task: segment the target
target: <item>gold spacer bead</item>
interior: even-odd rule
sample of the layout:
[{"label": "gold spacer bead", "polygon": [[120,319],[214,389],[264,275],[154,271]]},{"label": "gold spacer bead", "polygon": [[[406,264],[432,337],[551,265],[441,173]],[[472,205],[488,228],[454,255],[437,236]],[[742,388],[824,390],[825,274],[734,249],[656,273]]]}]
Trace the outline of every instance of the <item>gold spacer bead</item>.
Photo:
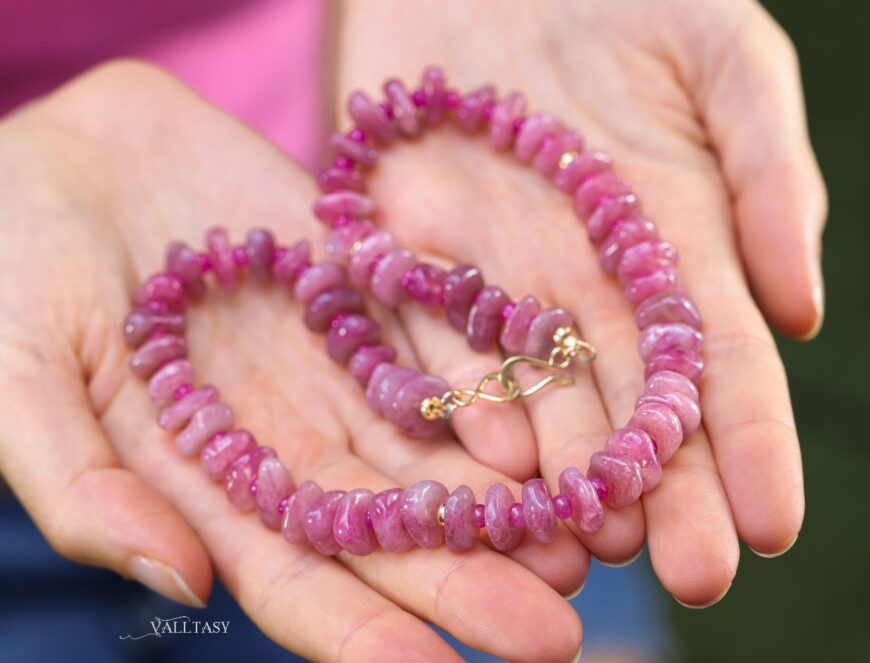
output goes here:
[{"label": "gold spacer bead", "polygon": [[562,154],[560,157],[558,164],[558,168],[561,170],[566,168],[579,156],[578,152],[570,151]]},{"label": "gold spacer bead", "polygon": [[438,421],[436,420],[447,418],[448,414],[448,407],[440,397],[432,396],[423,400],[420,406],[420,412],[424,419],[428,421]]},{"label": "gold spacer bead", "polygon": [[439,506],[437,513],[437,520],[440,526],[444,526],[445,520],[446,506],[443,504]]}]

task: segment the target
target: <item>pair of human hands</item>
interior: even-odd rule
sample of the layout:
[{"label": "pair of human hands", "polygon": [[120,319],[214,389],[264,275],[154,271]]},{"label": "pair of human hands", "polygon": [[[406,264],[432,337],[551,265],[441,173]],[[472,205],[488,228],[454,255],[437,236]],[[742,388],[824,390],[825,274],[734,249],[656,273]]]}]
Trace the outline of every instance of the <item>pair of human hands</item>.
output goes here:
[{"label": "pair of human hands", "polygon": [[[227,504],[195,464],[181,459],[156,424],[143,386],[130,375],[119,329],[135,284],[159,267],[165,245],[173,238],[199,244],[207,226],[224,225],[239,240],[248,227],[270,226],[284,242],[306,235],[322,246],[323,234],[309,213],[316,193],[309,177],[268,144],[155,69],[136,63],[109,64],[0,124],[0,253],[5,277],[0,281],[0,470],[53,546],[72,559],[110,568],[193,605],[208,597],[213,569],[261,628],[282,645],[315,659],[449,659],[456,656],[421,620],[436,623],[471,645],[509,659],[564,660],[576,653],[581,639],[580,621],[560,596],[581,587],[591,555],[615,564],[633,558],[646,540],[655,571],[666,589],[684,604],[705,605],[725,593],[737,569],[739,538],[764,555],[785,551],[797,535],[804,511],[800,459],[783,369],[761,314],[791,336],[811,336],[822,318],[818,251],[825,196],[805,133],[793,50],[773,22],[751,2],[619,1],[550,5],[451,2],[413,8],[381,1],[347,3],[340,16],[338,100],[355,85],[372,90],[391,73],[413,81],[425,64],[438,63],[461,90],[489,81],[525,92],[533,103],[583,130],[590,144],[613,153],[617,171],[634,183],[648,213],[681,250],[683,274],[704,318],[706,375],[701,389],[705,424],[670,461],[660,486],[632,508],[609,512],[606,527],[592,536],[561,526],[556,541],[546,547],[529,539],[507,557],[484,548],[459,556],[444,549],[330,559],[291,546]],[[454,417],[455,440],[410,441],[367,410],[355,381],[326,358],[321,341],[303,329],[299,305],[277,290],[246,284],[236,295],[216,297],[190,318],[191,355],[200,376],[219,387],[242,424],[279,453],[298,480],[313,479],[327,487],[379,489],[433,477],[452,487],[464,482],[480,495],[492,481],[506,481],[517,495],[519,482],[539,471],[553,486],[560,467],[585,464],[613,426],[623,424],[642,385],[633,318],[616,286],[603,275],[568,202],[541,179],[448,129],[385,157],[371,186],[382,224],[422,257],[474,263],[515,297],[528,292],[569,309],[601,355],[576,383],[521,404],[469,408]],[[499,356],[468,351],[464,340],[418,306],[379,316],[403,362],[466,385],[499,364]]]}]

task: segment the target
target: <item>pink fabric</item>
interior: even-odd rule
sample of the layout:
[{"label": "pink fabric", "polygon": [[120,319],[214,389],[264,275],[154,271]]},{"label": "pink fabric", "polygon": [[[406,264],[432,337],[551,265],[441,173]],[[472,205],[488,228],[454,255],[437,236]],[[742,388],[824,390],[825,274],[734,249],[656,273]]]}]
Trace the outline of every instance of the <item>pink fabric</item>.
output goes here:
[{"label": "pink fabric", "polygon": [[171,71],[212,102],[252,126],[311,170],[319,165],[325,137],[324,87],[327,3],[314,0],[24,0],[0,1],[0,116],[31,98],[45,93],[89,67],[115,57],[129,56],[147,59]]}]

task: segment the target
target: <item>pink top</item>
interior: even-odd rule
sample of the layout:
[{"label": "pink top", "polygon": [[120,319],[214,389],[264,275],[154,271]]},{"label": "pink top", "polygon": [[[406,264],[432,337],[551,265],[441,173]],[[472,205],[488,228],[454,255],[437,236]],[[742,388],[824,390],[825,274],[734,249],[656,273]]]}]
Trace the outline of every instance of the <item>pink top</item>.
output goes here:
[{"label": "pink top", "polygon": [[210,101],[254,127],[309,169],[317,167],[324,144],[323,71],[327,3],[316,0],[99,0],[1,0],[0,5],[0,116],[30,98],[46,93],[76,74],[102,61],[121,56],[137,57],[159,64],[174,73]]}]

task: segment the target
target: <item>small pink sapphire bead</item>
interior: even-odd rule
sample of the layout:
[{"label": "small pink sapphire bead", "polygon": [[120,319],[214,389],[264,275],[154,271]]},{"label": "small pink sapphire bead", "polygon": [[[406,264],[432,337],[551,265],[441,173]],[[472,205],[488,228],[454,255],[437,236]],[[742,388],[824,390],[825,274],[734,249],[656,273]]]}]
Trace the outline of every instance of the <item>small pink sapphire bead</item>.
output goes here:
[{"label": "small pink sapphire bead", "polygon": [[645,379],[658,372],[664,370],[670,370],[684,375],[697,385],[701,380],[703,374],[704,362],[698,351],[675,348],[655,355],[648,360],[645,371]]},{"label": "small pink sapphire bead", "polygon": [[621,454],[632,458],[639,464],[644,493],[652,490],[659,484],[662,474],[662,466],[656,454],[655,442],[643,429],[625,427],[614,431],[608,439],[605,445],[605,450],[613,454]]},{"label": "small pink sapphire bead", "polygon": [[526,118],[516,138],[514,149],[516,155],[521,162],[530,163],[540,147],[543,140],[548,136],[555,136],[564,130],[563,124],[549,113],[535,112]]},{"label": "small pink sapphire bead", "polygon": [[153,337],[142,345],[131,358],[130,365],[131,369],[137,376],[148,379],[164,364],[173,360],[186,358],[188,353],[188,346],[185,337],[174,335],[163,335]]},{"label": "small pink sapphire bead", "polygon": [[450,325],[462,332],[466,331],[469,314],[474,303],[475,298],[485,285],[479,269],[474,265],[462,264],[449,271],[445,280],[444,291],[444,301],[447,319]]},{"label": "small pink sapphire bead", "polygon": [[652,296],[666,292],[670,293],[681,289],[681,281],[675,268],[667,266],[658,269],[643,276],[638,277],[628,283],[624,289],[624,294],[631,305],[636,306]]},{"label": "small pink sapphire bead", "polygon": [[614,222],[611,231],[601,244],[599,250],[599,263],[603,271],[608,274],[615,274],[620,260],[625,250],[631,246],[644,241],[652,240],[657,238],[657,228],[652,221],[644,217],[633,217]]},{"label": "small pink sapphire bead", "polygon": [[333,535],[336,541],[345,549],[355,555],[367,555],[374,551],[377,545],[375,533],[368,525],[366,515],[367,511],[374,499],[375,494],[366,489],[354,489],[344,495],[338,505],[333,526]]},{"label": "small pink sapphire bead", "polygon": [[200,457],[202,466],[210,478],[215,481],[224,481],[231,465],[242,455],[256,448],[256,442],[253,436],[248,430],[240,429],[216,435],[203,447]]},{"label": "small pink sapphire bead", "polygon": [[509,521],[509,512],[514,499],[509,488],[502,483],[496,483],[489,487],[485,495],[485,523],[488,536],[492,545],[496,550],[503,551],[511,550],[519,544],[523,536],[524,529],[512,527]]},{"label": "small pink sapphire bead", "polygon": [[554,335],[560,327],[574,326],[573,316],[564,309],[556,307],[549,307],[544,309],[532,319],[529,328],[524,354],[544,359],[548,357],[554,345]]},{"label": "small pink sapphire bead", "polygon": [[307,328],[315,332],[324,333],[329,329],[330,325],[339,314],[361,314],[365,312],[365,301],[359,290],[354,288],[339,287],[328,290],[317,296],[306,308],[304,316],[304,322]]},{"label": "small pink sapphire bead", "polygon": [[426,480],[417,483],[404,491],[401,502],[401,512],[402,520],[409,534],[416,544],[424,548],[436,548],[443,542],[443,534],[442,527],[438,521],[438,508],[445,503],[448,497],[448,492],[446,486],[436,481]]},{"label": "small pink sapphire bead", "polygon": [[603,200],[615,198],[622,195],[626,195],[633,192],[626,181],[609,172],[603,172],[588,179],[576,190],[574,208],[576,213],[582,219],[588,219]]},{"label": "small pink sapphire bead", "polygon": [[255,504],[258,516],[265,526],[276,531],[280,529],[283,515],[278,508],[280,503],[287,498],[295,489],[295,484],[289,472],[280,460],[276,457],[266,457],[260,463],[256,477]]},{"label": "small pink sapphire bead", "polygon": [[165,407],[159,412],[157,420],[159,426],[163,429],[169,431],[175,431],[185,426],[195,412],[207,405],[218,402],[220,395],[218,390],[211,385],[203,385],[186,394],[173,403]]},{"label": "small pink sapphire bead", "polygon": [[[332,259],[344,262],[350,259],[365,239],[375,233],[375,225],[369,220],[356,221],[352,220],[342,223],[350,218],[346,216],[341,216],[336,219],[335,227],[329,234],[326,241],[326,253]],[[351,282],[353,278],[351,274]]]},{"label": "small pink sapphire bead", "polygon": [[589,479],[575,467],[569,467],[562,471],[558,479],[560,493],[570,501],[572,508],[571,517],[581,530],[591,533],[598,531],[604,525],[604,510],[595,487]]},{"label": "small pink sapphire bead", "polygon": [[[553,181],[557,188],[569,195],[575,194],[580,185],[588,179],[596,175],[610,170],[612,163],[610,156],[603,152],[595,150],[578,155],[563,168],[557,169],[553,175]],[[587,224],[592,233],[591,217]]]},{"label": "small pink sapphire bead", "polygon": [[366,400],[370,408],[377,414],[386,415],[398,391],[401,387],[419,374],[415,369],[404,367],[398,367],[390,363],[384,362],[375,367],[366,389]]},{"label": "small pink sapphire bead", "polygon": [[183,335],[186,329],[186,321],[183,315],[179,313],[153,311],[147,308],[136,308],[128,314],[123,325],[123,332],[126,343],[132,348],[138,348],[153,334],[159,333],[166,335]]},{"label": "small pink sapphire bead", "polygon": [[185,428],[175,438],[176,446],[182,454],[190,456],[198,453],[204,444],[217,433],[229,431],[234,425],[234,416],[230,407],[223,403],[218,402],[206,405],[194,412]]},{"label": "small pink sapphire bead", "polygon": [[646,394],[663,396],[671,392],[677,392],[682,393],[698,401],[700,396],[698,388],[690,379],[683,375],[673,371],[663,370],[652,375],[646,380],[645,391]]},{"label": "small pink sapphire bead", "polygon": [[393,110],[394,124],[405,137],[417,137],[421,131],[417,110],[404,84],[397,79],[390,79],[384,85],[384,91]]},{"label": "small pink sapphire bead", "polygon": [[629,427],[644,430],[656,444],[656,452],[660,462],[664,464],[670,459],[679,447],[683,440],[683,432],[680,419],[672,409],[663,403],[647,403],[637,408],[627,425]]},{"label": "small pink sapphire bead", "polygon": [[617,270],[617,277],[621,283],[627,284],[636,279],[650,274],[663,267],[673,267],[678,262],[678,254],[676,248],[668,242],[660,240],[638,243],[626,249],[621,256]]},{"label": "small pink sapphire bead", "polygon": [[620,454],[605,452],[595,452],[591,457],[588,477],[592,480],[599,478],[607,488],[606,504],[614,508],[621,508],[633,503],[640,497],[643,487],[640,464],[631,457]]},{"label": "small pink sapphire bead", "polygon": [[330,357],[341,363],[347,362],[356,349],[362,345],[373,345],[379,342],[381,333],[380,324],[367,316],[358,314],[343,314],[334,319],[327,333],[327,351]]},{"label": "small pink sapphire bead", "polygon": [[368,287],[372,278],[373,269],[383,257],[387,253],[395,247],[395,241],[390,232],[379,230],[372,233],[360,241],[358,247],[351,257],[348,269],[349,276],[353,285],[360,288]]},{"label": "small pink sapphire bead", "polygon": [[270,280],[272,265],[275,254],[276,246],[273,234],[267,230],[258,228],[250,231],[247,235],[245,248],[247,255],[249,272],[256,278],[262,281]]},{"label": "small pink sapphire bead", "polygon": [[162,304],[168,311],[176,313],[183,313],[186,307],[186,298],[183,281],[179,275],[169,272],[162,272],[150,276],[139,288],[134,296],[134,304],[138,307],[147,307],[154,303]]},{"label": "small pink sapphire bead", "polygon": [[700,315],[695,305],[689,297],[681,293],[659,293],[642,302],[635,312],[636,321],[639,328],[644,329],[654,324],[669,323],[681,323],[699,329],[701,325]]},{"label": "small pink sapphire bead", "polygon": [[212,269],[221,288],[225,290],[233,289],[237,284],[236,266],[233,254],[233,250],[226,232],[223,228],[212,228],[206,233],[207,254]]},{"label": "small pink sapphire bead", "polygon": [[498,338],[502,324],[501,313],[510,300],[504,291],[497,286],[488,285],[481,290],[470,310],[468,318],[466,331],[470,347],[477,351],[482,351],[491,347]]},{"label": "small pink sapphire bead", "polygon": [[325,492],[312,502],[304,520],[304,530],[309,540],[315,549],[323,555],[330,556],[337,554],[342,548],[335,538],[333,528],[339,505],[346,493],[342,489]]},{"label": "small pink sapphire bead", "polygon": [[331,224],[340,216],[350,216],[354,218],[367,218],[374,212],[374,204],[371,198],[356,191],[341,190],[321,196],[314,205],[314,214],[318,219]]},{"label": "small pink sapphire bead", "polygon": [[288,288],[292,288],[301,272],[310,265],[311,251],[310,243],[306,240],[302,240],[277,255],[272,267],[273,278],[280,284]]},{"label": "small pink sapphire bead", "polygon": [[673,410],[680,420],[684,437],[688,437],[698,429],[701,419],[701,413],[698,401],[694,398],[683,393],[667,393],[663,395],[653,395],[644,393],[636,400],[636,408],[652,403],[657,403],[665,405]]},{"label": "small pink sapphire bead", "polygon": [[183,282],[186,294],[193,298],[199,298],[205,294],[206,286],[203,277],[203,267],[196,252],[184,242],[175,241],[169,244],[166,255],[166,267],[167,271],[178,275]]},{"label": "small pink sapphire bead", "polygon": [[540,302],[533,296],[526,296],[518,302],[504,322],[499,339],[501,347],[507,352],[513,354],[523,354],[528,337],[531,323],[541,310]]},{"label": "small pink sapphire bead", "polygon": [[348,368],[351,373],[364,388],[367,385],[377,365],[385,362],[390,364],[396,359],[397,353],[394,347],[387,345],[362,345],[352,354],[348,364]]},{"label": "small pink sapphire bead", "polygon": [[476,546],[480,538],[480,528],[474,525],[473,512],[476,504],[474,494],[468,486],[462,485],[454,490],[447,499],[444,510],[444,534],[447,545],[451,550],[458,551],[468,550]]},{"label": "small pink sapphire bead", "polygon": [[311,481],[306,481],[294,492],[289,497],[285,504],[281,528],[282,534],[289,543],[299,546],[308,546],[310,542],[305,532],[304,523],[308,512],[312,505],[324,493],[319,485]]},{"label": "small pink sapphire bead", "polygon": [[552,500],[544,479],[537,478],[526,481],[522,489],[522,498],[523,516],[526,527],[535,539],[544,543],[551,542],[555,537],[557,520]]},{"label": "small pink sapphire bead", "polygon": [[351,95],[348,104],[348,113],[356,125],[377,142],[383,145],[391,145],[395,139],[395,133],[389,118],[365,93],[358,91]]},{"label": "small pink sapphire bead", "polygon": [[397,248],[389,251],[378,261],[371,278],[371,291],[378,300],[390,307],[396,307],[404,299],[406,292],[403,283],[403,276],[417,264],[417,259],[411,252],[405,249]]},{"label": "small pink sapphire bead", "polygon": [[193,383],[194,373],[191,363],[186,359],[176,359],[165,364],[149,379],[148,390],[150,398],[155,407],[162,408],[173,402],[175,393],[181,386]]},{"label": "small pink sapphire bead", "polygon": [[443,120],[446,110],[446,82],[445,77],[441,69],[433,66],[429,66],[424,70],[422,80],[422,87],[425,99],[425,119],[428,126],[435,126]]},{"label": "small pink sapphire bead", "polygon": [[362,142],[357,141],[339,132],[335,132],[330,135],[329,142],[338,155],[344,156],[363,167],[370,167],[377,161],[378,155],[374,149]]},{"label": "small pink sapphire bead", "polygon": [[251,511],[255,506],[255,498],[251,487],[258,475],[259,466],[264,459],[277,457],[274,450],[268,447],[255,447],[255,448],[239,456],[232,464],[227,472],[224,483],[225,492],[230,503],[240,511]]},{"label": "small pink sapphire bead", "polygon": [[294,288],[294,294],[301,303],[308,305],[321,294],[329,290],[341,287],[346,287],[348,283],[347,273],[344,267],[335,262],[323,261],[310,266],[301,273],[297,279]]},{"label": "small pink sapphire bead", "polygon": [[444,428],[445,422],[442,418],[431,421],[423,417],[420,410],[422,402],[427,398],[435,396],[440,397],[449,390],[449,385],[441,378],[431,375],[420,375],[413,378],[399,388],[386,414],[404,433],[419,438],[431,436]]},{"label": "small pink sapphire bead", "polygon": [[436,266],[426,263],[418,263],[403,275],[402,283],[410,296],[427,307],[434,308],[442,303],[446,271]]},{"label": "small pink sapphire bead", "polygon": [[393,488],[381,492],[376,495],[368,510],[377,539],[384,550],[391,552],[402,552],[410,549],[415,545],[402,520],[401,510],[403,489],[399,488]]},{"label": "small pink sapphire bead", "polygon": [[495,101],[495,88],[490,85],[486,85],[464,96],[455,112],[456,121],[463,130],[470,133],[478,130],[484,125],[486,118],[486,108]]},{"label": "small pink sapphire bead", "polygon": [[515,123],[525,114],[526,102],[525,96],[520,93],[514,92],[508,94],[495,105],[493,109],[490,125],[489,143],[492,148],[499,150],[508,150],[513,144],[515,135],[514,131]]},{"label": "small pink sapphire bead", "polygon": [[698,353],[702,347],[703,339],[699,331],[693,327],[680,323],[661,323],[652,325],[642,330],[638,342],[638,353],[645,362],[649,361],[653,356],[675,349],[690,350]]},{"label": "small pink sapphire bead", "polygon": [[640,201],[634,193],[628,193],[618,196],[602,200],[587,221],[587,232],[592,243],[598,245],[609,237],[618,223],[625,220],[636,218],[640,218],[641,210]]}]

